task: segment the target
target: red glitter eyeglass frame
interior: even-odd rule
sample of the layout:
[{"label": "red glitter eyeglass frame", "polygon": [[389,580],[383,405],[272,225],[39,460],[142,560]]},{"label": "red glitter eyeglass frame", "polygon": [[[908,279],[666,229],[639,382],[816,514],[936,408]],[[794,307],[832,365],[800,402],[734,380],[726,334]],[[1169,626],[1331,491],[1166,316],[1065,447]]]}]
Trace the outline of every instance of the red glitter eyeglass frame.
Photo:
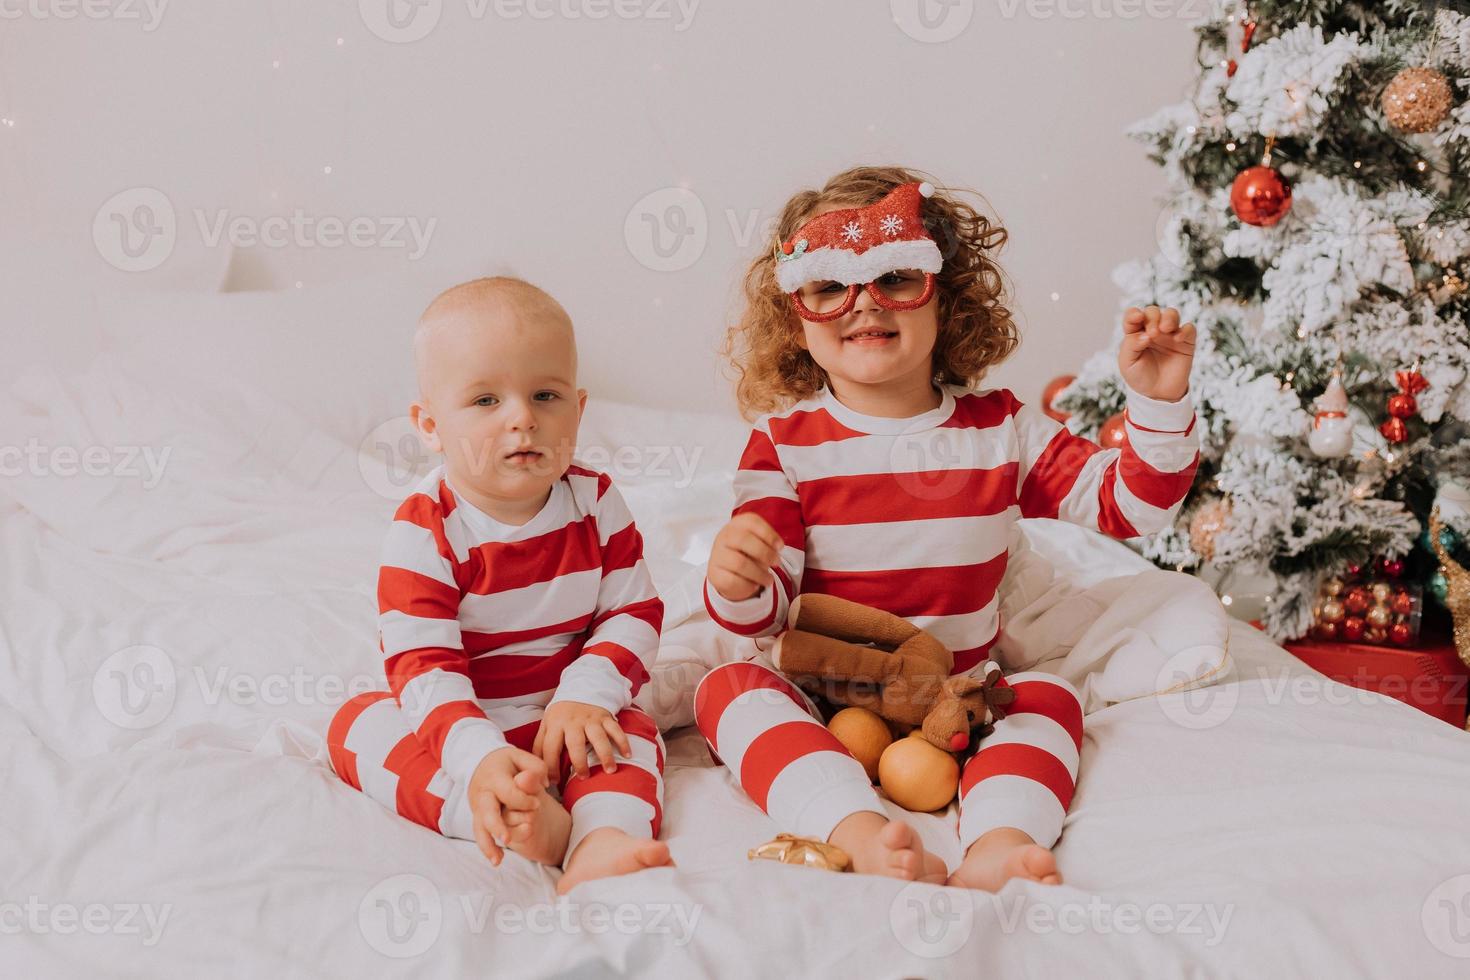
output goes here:
[{"label": "red glitter eyeglass frame", "polygon": [[895,301],[886,296],[875,282],[849,284],[846,288],[846,295],[842,304],[833,310],[823,313],[813,312],[803,303],[799,290],[790,294],[796,313],[804,320],[815,323],[824,323],[833,321],[849,314],[855,305],[860,289],[865,289],[877,304],[884,309],[896,312],[908,311],[924,307],[932,298],[936,288],[936,277],[934,273],[924,272],[924,289],[919,297],[906,301]]}]

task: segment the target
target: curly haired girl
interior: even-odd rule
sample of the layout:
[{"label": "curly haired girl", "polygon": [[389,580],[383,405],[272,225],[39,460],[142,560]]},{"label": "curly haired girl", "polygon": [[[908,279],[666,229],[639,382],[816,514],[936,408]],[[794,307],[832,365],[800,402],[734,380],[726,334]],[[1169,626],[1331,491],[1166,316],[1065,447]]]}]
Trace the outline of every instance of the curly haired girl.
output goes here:
[{"label": "curly haired girl", "polygon": [[[1076,435],[1005,389],[979,389],[985,373],[1012,353],[1019,341],[996,256],[1008,232],[924,174],[897,167],[860,167],[793,197],[781,212],[777,248],[753,261],[745,278],[746,309],[728,337],[741,409],[755,424],[737,471],[734,515],[714,541],[705,588],[705,603],[717,623],[744,637],[769,637],[781,632],[800,593],[825,593],[884,609],[925,628],[954,652],[954,672],[983,677],[1000,668],[988,658],[1000,630],[997,590],[1006,566],[1009,529],[1021,517],[1060,518],[1124,539],[1168,526],[1189,488],[1198,460],[1198,440],[1188,388],[1195,330],[1171,309],[1127,310],[1119,360],[1127,401],[1122,445],[1105,449]],[[784,678],[764,643],[756,659],[722,665],[703,678],[696,695],[697,722],[706,740],[747,794],[785,829],[847,850],[856,871],[991,890],[1013,877],[1061,883],[1053,853],[1075,786],[1083,726],[1080,700],[1069,684],[1054,675],[1031,671],[1004,679],[1016,698],[973,754],[963,745],[958,832],[963,859],[954,870],[925,850],[912,826],[890,817],[863,768],[822,724],[819,706]]]}]

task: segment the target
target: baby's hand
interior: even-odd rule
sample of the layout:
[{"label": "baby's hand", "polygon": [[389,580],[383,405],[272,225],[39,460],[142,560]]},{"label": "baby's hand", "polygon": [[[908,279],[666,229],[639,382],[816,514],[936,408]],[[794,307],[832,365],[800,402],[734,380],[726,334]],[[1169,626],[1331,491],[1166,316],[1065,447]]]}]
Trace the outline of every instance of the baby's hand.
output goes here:
[{"label": "baby's hand", "polygon": [[748,512],[734,516],[715,537],[707,572],[710,585],[724,598],[733,602],[751,598],[773,582],[775,566],[779,566],[783,542],[779,534],[766,520],[755,514]]},{"label": "baby's hand", "polygon": [[[486,755],[471,777],[467,793],[477,845],[494,866],[498,866],[503,858],[503,846],[511,841],[512,833],[505,820],[505,810],[535,810],[539,805],[537,794],[548,785],[547,770],[539,756],[508,745]],[[523,836],[530,832],[517,829],[518,835]]]},{"label": "baby's hand", "polygon": [[1149,397],[1169,402],[1179,401],[1188,391],[1196,334],[1194,324],[1179,324],[1180,314],[1176,308],[1162,310],[1155,305],[1143,310],[1131,308],[1124,314],[1124,336],[1119,355],[1119,369],[1124,379],[1133,389]]},{"label": "baby's hand", "polygon": [[550,704],[545,711],[532,750],[541,757],[549,772],[558,772],[558,762],[564,745],[576,775],[585,776],[588,772],[587,758],[589,744],[602,761],[604,771],[610,773],[616,770],[616,757],[613,750],[613,742],[625,757],[632,756],[630,743],[613,715],[602,707],[573,701],[565,701]]}]

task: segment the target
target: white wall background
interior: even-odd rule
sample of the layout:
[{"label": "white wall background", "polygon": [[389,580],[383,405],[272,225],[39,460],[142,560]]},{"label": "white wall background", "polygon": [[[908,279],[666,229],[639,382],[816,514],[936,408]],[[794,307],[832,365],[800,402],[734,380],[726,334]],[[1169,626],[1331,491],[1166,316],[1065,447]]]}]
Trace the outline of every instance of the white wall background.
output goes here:
[{"label": "white wall background", "polygon": [[[1194,70],[1193,24],[1205,0],[867,0],[615,0],[364,0],[360,2],[125,0],[0,0],[0,190],[9,375],[48,346],[80,359],[89,350],[86,315],[53,312],[91,290],[316,289],[364,277],[403,294],[407,311],[457,279],[508,267],[547,287],[574,313],[594,394],[723,409],[733,404],[715,356],[745,261],[769,243],[763,225],[790,193],[857,162],[905,162],[981,192],[1013,236],[1002,262],[1014,281],[1024,346],[991,380],[1028,397],[1105,342],[1119,310],[1109,274],[1119,260],[1153,252],[1163,176],[1121,132],[1127,124],[1182,96]],[[207,241],[222,217],[250,227],[299,214],[303,220],[284,245],[236,248]],[[422,256],[409,247],[326,246],[335,233],[321,219],[358,223],[360,239],[375,241],[401,220],[431,231]],[[170,212],[177,232],[141,252],[146,271],[125,272],[118,219],[158,228]],[[666,259],[652,248],[650,230],[662,220]],[[404,29],[386,20],[391,1]]]}]

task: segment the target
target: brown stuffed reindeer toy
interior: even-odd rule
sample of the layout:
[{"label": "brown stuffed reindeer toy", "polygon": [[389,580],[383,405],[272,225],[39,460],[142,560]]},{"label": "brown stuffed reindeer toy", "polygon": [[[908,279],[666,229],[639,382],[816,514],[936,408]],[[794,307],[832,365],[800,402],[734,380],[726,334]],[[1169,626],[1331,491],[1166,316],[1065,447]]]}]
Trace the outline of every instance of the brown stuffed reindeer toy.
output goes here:
[{"label": "brown stuffed reindeer toy", "polygon": [[802,594],[792,602],[788,629],[777,639],[772,655],[775,666],[805,689],[813,689],[836,704],[867,708],[886,720],[900,735],[919,727],[925,740],[944,751],[961,752],[969,745],[974,728],[984,737],[1014,698],[1014,690],[998,684],[1001,674],[995,669],[983,680],[968,676],[951,676],[953,653],[930,634],[897,616],[859,603],[824,594]]}]

